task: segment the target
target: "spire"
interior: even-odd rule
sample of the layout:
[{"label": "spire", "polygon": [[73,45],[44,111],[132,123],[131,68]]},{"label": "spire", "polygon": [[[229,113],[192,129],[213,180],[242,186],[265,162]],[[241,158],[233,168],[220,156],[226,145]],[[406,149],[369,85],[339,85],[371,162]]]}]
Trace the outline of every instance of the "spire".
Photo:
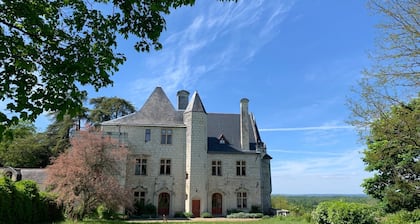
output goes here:
[{"label": "spire", "polygon": [[185,111],[186,112],[202,112],[206,113],[206,111],[200,98],[198,93],[196,92],[194,92],[194,93],[191,100],[188,105]]}]

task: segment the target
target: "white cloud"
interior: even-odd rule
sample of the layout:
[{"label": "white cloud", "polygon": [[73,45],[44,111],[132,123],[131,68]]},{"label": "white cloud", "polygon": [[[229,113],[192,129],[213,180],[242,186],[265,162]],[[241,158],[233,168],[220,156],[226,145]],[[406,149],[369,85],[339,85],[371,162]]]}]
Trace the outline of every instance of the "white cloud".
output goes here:
[{"label": "white cloud", "polygon": [[323,125],[321,126],[300,127],[288,127],[270,128],[263,128],[259,129],[259,131],[264,132],[277,132],[282,131],[280,132],[287,131],[305,131],[324,130],[345,129],[354,129],[354,127],[353,126],[345,125]]},{"label": "white cloud", "polygon": [[[367,176],[367,172],[364,172],[364,165],[361,159],[361,147],[343,152],[326,152],[283,150],[272,150],[276,153],[292,153],[311,154],[311,157],[301,157],[293,159],[289,157],[278,155],[278,159],[273,161],[271,166],[273,183],[273,188],[276,189],[275,192],[295,192],[305,193],[361,193],[360,185],[363,179]],[[283,189],[284,186],[296,186],[301,189]],[[320,187],[331,186],[327,190]],[[290,182],[289,184],[285,185],[285,181]],[[312,180],[318,182],[313,184]],[[347,186],[350,182],[352,186]],[[299,186],[299,184],[304,184],[304,186]]]},{"label": "white cloud", "polygon": [[[132,83],[133,92],[143,93],[157,86],[162,86],[169,95],[179,89],[191,88],[196,84],[202,75],[207,74],[216,69],[237,68],[239,64],[246,63],[254,57],[260,48],[273,39],[277,32],[278,27],[290,8],[286,3],[274,1],[258,1],[246,2],[240,1],[236,3],[225,3],[215,2],[210,5],[198,2],[190,9],[177,10],[173,13],[187,13],[193,17],[189,25],[182,27],[169,27],[171,32],[164,33],[163,43],[164,47],[162,51],[149,55],[146,60],[146,70],[142,71],[141,78]],[[187,18],[175,15],[174,17],[169,16],[166,20]]]}]

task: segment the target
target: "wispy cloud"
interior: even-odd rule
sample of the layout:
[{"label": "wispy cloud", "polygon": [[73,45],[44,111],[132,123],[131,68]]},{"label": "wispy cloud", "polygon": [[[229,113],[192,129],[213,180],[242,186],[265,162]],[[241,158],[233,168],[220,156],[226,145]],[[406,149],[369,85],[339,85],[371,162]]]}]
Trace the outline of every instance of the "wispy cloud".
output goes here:
[{"label": "wispy cloud", "polygon": [[287,160],[278,159],[272,165],[272,170],[273,176],[285,176],[283,175],[292,176],[309,176],[326,177],[330,176],[333,177],[355,175],[359,175],[363,169],[364,165],[361,159],[361,153],[360,155],[361,148],[351,150],[339,153],[334,153],[324,152],[319,153],[318,156],[307,157],[296,159],[292,159],[288,158]]},{"label": "wispy cloud", "polygon": [[327,130],[346,129],[354,129],[354,127],[349,125],[322,125],[324,126],[319,126],[301,127],[288,127],[270,128],[263,128],[259,129],[259,131],[264,132],[275,132],[294,131],[306,131]]},{"label": "wispy cloud", "polygon": [[143,92],[148,91],[155,86],[163,86],[166,92],[171,93],[181,88],[191,88],[196,84],[202,75],[207,74],[217,69],[223,70],[230,67],[235,68],[240,64],[249,62],[262,47],[275,37],[278,31],[278,27],[287,14],[292,4],[278,1],[254,1],[248,2],[240,1],[236,3],[225,3],[215,2],[211,5],[198,2],[190,9],[184,9],[174,12],[175,16],[167,17],[168,21],[172,19],[180,19],[184,17],[175,14],[180,13],[187,13],[193,17],[192,21],[188,26],[170,27],[168,32],[162,41],[164,46],[163,50],[147,57],[146,70],[141,73],[141,78],[131,84],[135,92]]}]

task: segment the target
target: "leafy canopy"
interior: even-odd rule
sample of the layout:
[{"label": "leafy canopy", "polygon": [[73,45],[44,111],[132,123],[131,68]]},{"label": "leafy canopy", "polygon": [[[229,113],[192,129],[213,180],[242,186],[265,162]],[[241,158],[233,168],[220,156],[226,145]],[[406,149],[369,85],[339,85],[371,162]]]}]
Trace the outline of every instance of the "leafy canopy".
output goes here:
[{"label": "leafy canopy", "polygon": [[135,112],[135,107],[129,102],[121,98],[115,97],[107,98],[109,97],[101,97],[95,98],[90,99],[90,104],[93,104],[94,109],[90,111],[89,120],[95,123],[98,123],[114,119]]},{"label": "leafy canopy", "polygon": [[372,124],[370,137],[368,141],[368,147],[364,152],[364,156],[363,160],[366,164],[366,171],[375,172],[374,176],[365,180],[363,184],[366,193],[380,200],[383,204],[386,210],[392,212],[404,209],[411,211],[415,209],[419,209],[420,194],[419,193],[420,182],[420,98],[416,98],[406,105],[393,106],[390,113],[386,114]]},{"label": "leafy canopy", "polygon": [[152,49],[161,49],[162,45],[159,41],[159,37],[166,25],[164,15],[169,14],[172,9],[183,6],[193,5],[195,0],[165,0],[161,1],[149,0],[114,1],[106,0],[1,0],[0,5],[0,101],[6,102],[7,114],[3,109],[0,113],[0,134],[8,126],[13,123],[17,123],[19,119],[33,120],[45,111],[52,112],[58,111],[58,117],[68,114],[74,117],[82,112],[82,101],[88,93],[82,88],[88,85],[97,90],[102,87],[112,85],[111,77],[126,59],[124,55],[116,50],[118,35],[125,38],[134,37],[136,41],[134,48],[138,51],[148,51]]}]

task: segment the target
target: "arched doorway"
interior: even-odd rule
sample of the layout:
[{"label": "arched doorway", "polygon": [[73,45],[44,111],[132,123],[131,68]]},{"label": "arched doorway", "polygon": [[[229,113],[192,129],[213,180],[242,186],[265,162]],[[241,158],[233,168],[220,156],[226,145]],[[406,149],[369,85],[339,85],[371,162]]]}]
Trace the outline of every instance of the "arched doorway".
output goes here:
[{"label": "arched doorway", "polygon": [[212,196],[212,215],[215,216],[221,216],[222,214],[222,195],[219,193],[214,193]]},{"label": "arched doorway", "polygon": [[168,216],[169,214],[170,201],[170,197],[169,193],[160,193],[158,199],[158,215],[161,216],[165,215]]}]

